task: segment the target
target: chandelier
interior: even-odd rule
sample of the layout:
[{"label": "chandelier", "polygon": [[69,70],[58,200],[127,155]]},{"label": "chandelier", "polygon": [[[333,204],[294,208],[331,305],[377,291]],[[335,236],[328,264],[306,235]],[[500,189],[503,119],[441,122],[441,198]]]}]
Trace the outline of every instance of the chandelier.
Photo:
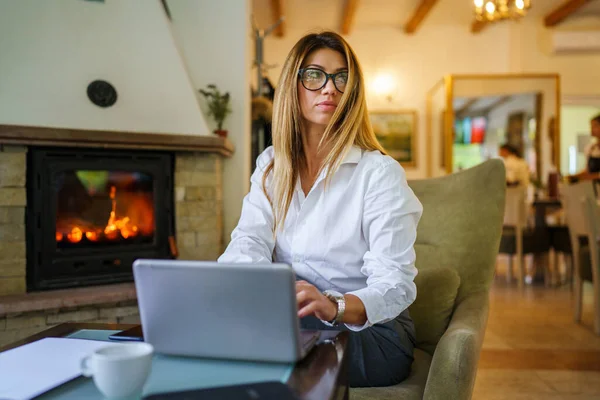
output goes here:
[{"label": "chandelier", "polygon": [[496,21],[506,19],[516,19],[524,16],[530,7],[530,0],[474,0],[475,12],[475,16],[478,21]]}]

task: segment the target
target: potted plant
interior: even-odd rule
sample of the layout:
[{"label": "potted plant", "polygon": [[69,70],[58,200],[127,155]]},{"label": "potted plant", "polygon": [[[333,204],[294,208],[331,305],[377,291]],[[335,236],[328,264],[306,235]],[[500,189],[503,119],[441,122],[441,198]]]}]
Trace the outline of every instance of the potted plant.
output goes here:
[{"label": "potted plant", "polygon": [[206,90],[200,89],[199,92],[207,99],[208,111],[209,116],[213,117],[217,125],[217,128],[214,133],[223,137],[227,137],[227,130],[223,130],[223,123],[227,116],[231,111],[230,107],[229,109],[230,94],[227,92],[223,94],[219,90],[214,84],[208,84]]}]

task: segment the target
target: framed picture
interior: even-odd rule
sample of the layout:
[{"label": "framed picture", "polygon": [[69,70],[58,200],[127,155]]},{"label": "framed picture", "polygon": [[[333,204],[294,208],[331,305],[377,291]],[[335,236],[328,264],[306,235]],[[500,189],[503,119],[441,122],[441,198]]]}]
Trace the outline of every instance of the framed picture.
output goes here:
[{"label": "framed picture", "polygon": [[417,163],[416,157],[417,153],[416,141],[417,141],[417,110],[396,110],[394,111],[376,111],[370,112],[370,117],[373,128],[378,140],[391,157],[397,160],[405,167],[416,167]]},{"label": "framed picture", "polygon": [[440,130],[439,128],[440,134],[440,168],[446,168],[446,130],[445,126],[446,122],[446,110],[442,110],[440,118]]}]

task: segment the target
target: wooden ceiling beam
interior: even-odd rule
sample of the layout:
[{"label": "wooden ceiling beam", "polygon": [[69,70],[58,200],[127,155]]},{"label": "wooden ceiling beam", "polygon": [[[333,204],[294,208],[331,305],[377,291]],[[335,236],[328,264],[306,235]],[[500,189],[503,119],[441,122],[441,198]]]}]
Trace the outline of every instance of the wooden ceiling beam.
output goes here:
[{"label": "wooden ceiling beam", "polygon": [[488,24],[486,21],[482,21],[474,20],[472,24],[471,25],[471,33],[475,33],[474,34],[481,32]]},{"label": "wooden ceiling beam", "polygon": [[345,0],[342,14],[341,31],[342,35],[346,35],[350,34],[354,20],[355,15],[358,7],[359,0]]},{"label": "wooden ceiling beam", "polygon": [[[275,24],[279,20],[284,17],[283,4],[283,0],[271,0],[271,6],[272,16]],[[277,37],[283,37],[285,34],[285,19],[275,28],[274,32]]]},{"label": "wooden ceiling beam", "polygon": [[551,12],[545,16],[544,21],[544,25],[547,27],[554,27],[562,22],[580,8],[584,5],[590,2],[592,0],[568,0]]},{"label": "wooden ceiling beam", "polygon": [[469,100],[458,110],[456,112],[457,115],[461,115],[467,113],[472,106],[478,101],[478,98],[473,98]]},{"label": "wooden ceiling beam", "polygon": [[421,0],[415,11],[404,27],[404,33],[411,34],[415,33],[419,26],[423,21],[436,4],[438,0]]},{"label": "wooden ceiling beam", "polygon": [[512,99],[512,97],[511,95],[507,95],[500,98],[495,102],[491,104],[486,108],[485,107],[484,111],[486,114],[490,112],[492,110],[506,103]]},{"label": "wooden ceiling beam", "polygon": [[471,109],[483,98],[481,97],[476,97],[469,100],[465,102],[465,103],[460,109],[455,112],[456,117],[460,119],[467,117],[473,117],[484,116],[488,114],[492,110],[506,103],[512,99],[512,95],[506,95],[499,98],[491,104],[484,108],[480,108],[475,110]]}]

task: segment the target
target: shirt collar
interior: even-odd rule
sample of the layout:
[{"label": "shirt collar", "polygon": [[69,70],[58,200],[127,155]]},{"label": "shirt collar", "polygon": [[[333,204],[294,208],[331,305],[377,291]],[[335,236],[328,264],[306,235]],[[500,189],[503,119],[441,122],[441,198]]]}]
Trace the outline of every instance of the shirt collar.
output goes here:
[{"label": "shirt collar", "polygon": [[341,164],[352,163],[359,163],[362,157],[362,149],[354,145],[349,149],[349,150],[342,161]]},{"label": "shirt collar", "polygon": [[[344,157],[340,165],[353,163],[355,164],[359,163],[362,157],[362,150],[360,147],[353,145],[348,151]],[[329,169],[328,165],[327,167],[322,170],[321,173],[317,179],[315,184],[321,180],[324,179]],[[299,175],[296,182],[295,190],[302,192],[301,181]]]}]

